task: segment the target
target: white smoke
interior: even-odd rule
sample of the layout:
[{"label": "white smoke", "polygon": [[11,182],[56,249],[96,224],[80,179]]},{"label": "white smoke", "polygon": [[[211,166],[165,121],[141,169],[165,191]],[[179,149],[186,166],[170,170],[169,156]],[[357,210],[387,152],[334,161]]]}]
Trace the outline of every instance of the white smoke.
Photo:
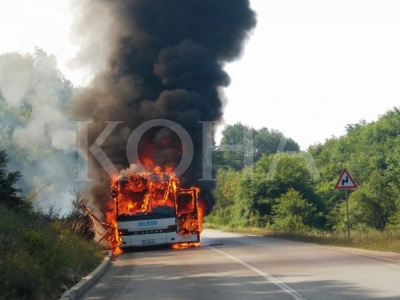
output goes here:
[{"label": "white smoke", "polygon": [[[30,108],[30,115],[27,123],[15,127],[13,135],[13,141],[19,146],[28,149],[35,147],[39,147],[45,143],[48,135],[52,141],[52,146],[56,149],[69,152],[76,151],[76,130],[72,129],[72,124],[61,110],[59,95],[60,91],[60,82],[66,81],[58,74],[54,74],[55,66],[51,64],[56,62],[53,58],[34,58],[30,56],[21,56],[14,53],[14,60],[4,57],[0,63],[0,90],[6,103],[11,106],[15,107],[25,104]],[[37,50],[41,56],[45,54]]]},{"label": "white smoke", "polygon": [[[19,183],[25,194],[35,191],[40,191],[35,203],[37,207],[44,208],[54,205],[65,210],[70,209],[71,190],[80,188],[83,183],[74,179],[80,178],[78,172],[83,172],[77,164],[85,164],[76,146],[76,137],[77,125],[72,120],[68,112],[69,101],[77,86],[86,86],[90,80],[95,65],[101,67],[105,60],[102,59],[108,51],[102,35],[106,33],[108,17],[106,13],[93,12],[102,16],[90,30],[96,30],[96,36],[92,38],[99,42],[92,50],[92,55],[88,60],[93,62],[90,66],[82,65],[83,57],[76,57],[79,50],[90,44],[86,41],[84,32],[74,29],[86,7],[87,0],[15,0],[0,2],[0,35],[2,39],[0,46],[0,148],[5,148],[10,158],[9,169],[19,170],[23,175]],[[71,86],[66,78],[72,81],[76,87]],[[51,59],[46,53],[54,55]],[[99,5],[97,10],[104,10]]]},{"label": "white smoke", "polygon": [[32,75],[30,70],[31,58],[27,57],[21,57],[17,58],[17,54],[14,54],[16,60],[0,60],[0,89],[7,103],[12,106],[17,106],[21,104],[22,99],[25,95],[29,87]]},{"label": "white smoke", "polygon": [[8,141],[9,149],[6,149],[10,158],[11,167],[22,172],[23,176],[20,181],[21,186],[26,194],[33,192],[39,192],[34,204],[39,208],[45,209],[53,205],[65,212],[71,208],[72,190],[78,186],[74,181],[79,157],[76,144],[77,125],[72,121],[68,114],[68,106],[74,90],[73,86],[64,77],[58,69],[56,59],[37,48],[34,55],[23,55],[12,53],[0,56],[0,101],[3,102],[4,118],[0,119],[0,131],[9,132]]},{"label": "white smoke", "polygon": [[16,144],[27,149],[31,148],[32,146],[39,147],[45,143],[47,138],[50,138],[52,147],[61,151],[70,152],[76,151],[76,130],[73,130],[71,122],[60,110],[57,106],[55,101],[48,100],[44,101],[48,95],[39,93],[35,99],[36,100],[31,101],[32,109],[29,121],[26,125],[17,127],[14,132],[13,139]]}]

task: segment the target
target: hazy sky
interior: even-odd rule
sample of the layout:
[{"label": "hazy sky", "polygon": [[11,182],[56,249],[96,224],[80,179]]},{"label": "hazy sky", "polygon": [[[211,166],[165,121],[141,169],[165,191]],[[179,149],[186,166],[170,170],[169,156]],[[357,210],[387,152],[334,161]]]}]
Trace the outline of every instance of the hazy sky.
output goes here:
[{"label": "hazy sky", "polygon": [[[232,79],[232,85],[225,90],[228,100],[225,112],[225,124],[240,122],[257,128],[264,127],[277,129],[297,141],[304,150],[310,145],[345,133],[345,125],[363,120],[371,121],[395,106],[399,106],[400,92],[400,0],[348,0],[344,1],[252,0],[252,6],[258,14],[258,25],[247,44],[242,59],[225,67]],[[84,82],[84,73],[68,68],[68,60],[72,58],[77,48],[70,36],[73,12],[72,3],[77,0],[15,0],[0,2],[0,53],[11,51],[32,52],[36,45],[57,56],[63,73],[75,84]]]}]

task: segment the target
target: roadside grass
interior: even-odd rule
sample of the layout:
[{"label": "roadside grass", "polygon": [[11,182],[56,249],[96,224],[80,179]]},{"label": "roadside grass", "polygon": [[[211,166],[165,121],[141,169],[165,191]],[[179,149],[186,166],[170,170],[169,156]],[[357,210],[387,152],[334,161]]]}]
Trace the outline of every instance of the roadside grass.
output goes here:
[{"label": "roadside grass", "polygon": [[105,256],[101,247],[77,234],[63,222],[59,220],[46,220],[40,214],[30,210],[16,212],[9,209],[4,205],[0,203],[0,299],[59,299],[62,293],[62,286],[71,287],[82,277],[88,274],[95,269]]},{"label": "roadside grass", "polygon": [[350,232],[350,242],[348,239],[347,232],[320,232],[316,231],[304,232],[290,232],[270,230],[266,229],[249,227],[245,228],[241,227],[232,227],[219,225],[208,223],[204,223],[202,228],[215,229],[230,232],[245,234],[250,234],[270,237],[279,238],[297,241],[315,243],[325,245],[329,245],[347,247],[357,248],[388,252],[395,252],[400,253],[400,231],[381,231],[369,229],[360,231],[354,230]]}]

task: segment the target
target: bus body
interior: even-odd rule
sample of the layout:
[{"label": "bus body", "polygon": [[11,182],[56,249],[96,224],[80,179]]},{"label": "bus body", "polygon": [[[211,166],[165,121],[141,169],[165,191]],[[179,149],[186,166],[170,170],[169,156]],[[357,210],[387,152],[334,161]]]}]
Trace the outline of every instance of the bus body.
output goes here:
[{"label": "bus body", "polygon": [[160,175],[150,176],[137,175],[129,178],[124,177],[117,181],[114,191],[116,206],[116,212],[117,228],[121,243],[119,247],[139,247],[169,244],[192,243],[198,243],[200,240],[199,226],[197,216],[197,191],[192,189],[180,189],[178,180],[173,180],[164,175],[160,177]]},{"label": "bus body", "polygon": [[118,221],[118,227],[119,235],[121,239],[121,243],[120,247],[136,247],[168,244],[187,243],[200,242],[199,233],[195,233],[190,235],[181,235],[177,232],[178,230],[176,217],[171,218],[159,216],[153,216],[149,215],[147,220],[136,217],[131,217],[131,219],[122,220]]}]

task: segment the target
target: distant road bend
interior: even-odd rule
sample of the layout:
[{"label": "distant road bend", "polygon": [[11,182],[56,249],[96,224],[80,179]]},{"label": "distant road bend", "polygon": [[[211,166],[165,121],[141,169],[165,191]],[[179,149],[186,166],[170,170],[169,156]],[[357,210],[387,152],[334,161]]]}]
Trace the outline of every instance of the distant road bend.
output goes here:
[{"label": "distant road bend", "polygon": [[[199,248],[182,250],[163,249],[143,250],[120,255],[99,282],[84,295],[82,299],[137,299],[142,300],[164,299],[197,299],[207,300],[214,299],[232,300],[243,299],[336,299],[400,299],[400,258],[381,258],[369,255],[357,254],[333,248],[277,239],[228,233],[215,230],[204,230],[202,234],[202,242],[205,246]],[[222,244],[213,246],[206,245]]]}]

